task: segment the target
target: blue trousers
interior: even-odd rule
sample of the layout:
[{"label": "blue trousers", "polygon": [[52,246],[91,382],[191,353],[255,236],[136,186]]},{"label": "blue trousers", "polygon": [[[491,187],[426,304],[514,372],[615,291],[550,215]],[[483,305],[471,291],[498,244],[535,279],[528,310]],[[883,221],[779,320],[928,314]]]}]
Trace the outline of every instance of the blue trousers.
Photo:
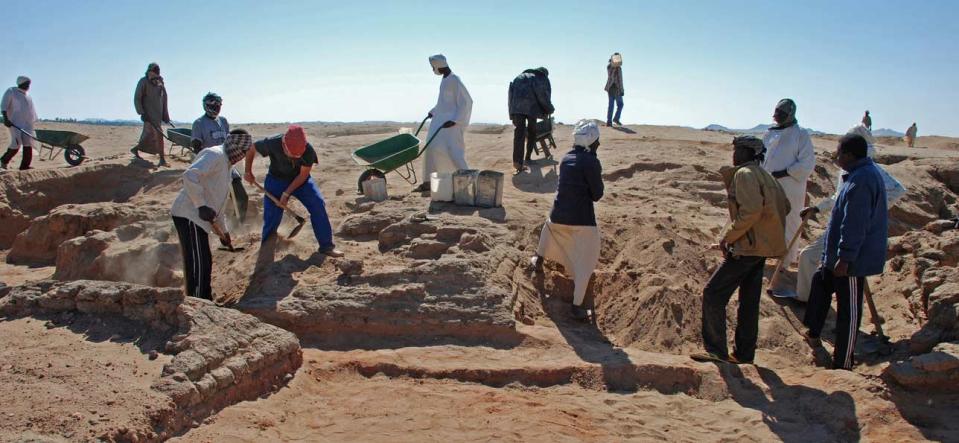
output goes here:
[{"label": "blue trousers", "polygon": [[[616,95],[608,94],[609,100],[607,115],[607,124],[610,124],[614,121],[619,123],[623,106],[623,95]],[[616,109],[615,116],[613,116],[614,104],[616,105]]]},{"label": "blue trousers", "polygon": [[[313,231],[321,249],[334,247],[332,228],[325,207],[325,203],[319,189],[311,177],[309,178],[291,195],[301,202],[308,210]],[[264,222],[261,240],[265,242],[270,236],[275,233],[281,223],[284,211],[267,197],[264,201]],[[290,181],[279,180],[268,174],[265,181],[265,189],[271,194],[279,198],[289,185]]]}]

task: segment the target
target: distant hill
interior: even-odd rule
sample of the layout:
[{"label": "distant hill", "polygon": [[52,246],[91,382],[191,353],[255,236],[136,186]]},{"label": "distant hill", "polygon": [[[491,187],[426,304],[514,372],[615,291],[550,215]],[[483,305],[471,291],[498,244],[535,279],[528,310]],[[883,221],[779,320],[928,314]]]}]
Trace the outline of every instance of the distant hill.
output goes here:
[{"label": "distant hill", "polygon": [[905,134],[891,129],[886,128],[882,128],[874,131],[872,131],[873,136],[878,137],[895,137],[899,138],[904,137]]},{"label": "distant hill", "polygon": [[[711,124],[702,129],[705,131],[721,132],[733,134],[737,134],[760,135],[765,133],[773,125],[767,124],[759,124],[749,129],[733,129],[717,124]],[[805,128],[812,135],[829,135],[826,133],[809,128]]]}]

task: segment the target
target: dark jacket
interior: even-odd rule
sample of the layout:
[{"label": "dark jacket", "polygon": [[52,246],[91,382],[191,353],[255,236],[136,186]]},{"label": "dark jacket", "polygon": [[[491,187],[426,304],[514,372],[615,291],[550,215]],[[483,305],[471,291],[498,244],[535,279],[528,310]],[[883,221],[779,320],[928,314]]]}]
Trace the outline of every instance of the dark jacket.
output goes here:
[{"label": "dark jacket", "polygon": [[557,193],[550,216],[551,222],[564,225],[595,226],[596,222],[593,203],[598,201],[603,197],[604,187],[602,180],[602,171],[600,162],[595,154],[580,146],[576,146],[564,156],[560,165],[559,180]]},{"label": "dark jacket", "polygon": [[825,235],[825,247],[822,260],[824,266],[831,270],[840,258],[849,263],[848,274],[856,277],[882,274],[884,267],[887,248],[888,218],[887,201],[883,179],[874,162],[868,158],[863,158],[852,165],[850,171],[843,173],[843,178]]},{"label": "dark jacket", "polygon": [[546,73],[539,69],[528,69],[518,76],[510,83],[508,97],[508,107],[510,116],[517,115],[522,115],[533,118],[542,118],[553,113],[554,108],[551,102],[551,85]]},{"label": "dark jacket", "polygon": [[134,97],[134,103],[137,114],[143,116],[146,120],[158,126],[163,122],[170,121],[167,105],[167,94],[162,78],[157,85],[150,81],[147,76],[143,76],[139,81],[136,87]]}]

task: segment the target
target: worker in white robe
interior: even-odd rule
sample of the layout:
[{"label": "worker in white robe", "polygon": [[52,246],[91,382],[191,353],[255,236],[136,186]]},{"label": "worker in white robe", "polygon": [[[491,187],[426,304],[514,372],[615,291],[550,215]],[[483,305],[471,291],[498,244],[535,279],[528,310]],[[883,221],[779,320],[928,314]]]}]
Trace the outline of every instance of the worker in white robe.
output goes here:
[{"label": "worker in white robe", "polygon": [[[796,117],[796,104],[789,98],[780,101],[776,106],[773,117],[776,125],[768,130],[763,139],[767,151],[766,158],[762,166],[776,178],[783,189],[790,203],[791,209],[785,220],[786,245],[789,245],[801,224],[800,212],[805,206],[806,189],[807,181],[815,166],[815,152],[808,132],[798,125]],[[797,261],[798,241],[788,250],[784,259],[787,266]]]},{"label": "worker in white robe", "polygon": [[458,76],[452,73],[444,55],[433,55],[429,60],[435,74],[442,76],[437,103],[428,115],[431,119],[427,140],[431,140],[424,154],[424,162],[422,178],[424,182],[415,190],[420,192],[429,190],[429,177],[432,172],[454,172],[461,169],[469,169],[465,157],[465,133],[470,121],[473,101],[468,91]]},{"label": "worker in white robe", "polygon": [[573,133],[574,147],[563,158],[560,165],[557,192],[551,212],[542,230],[536,254],[530,261],[535,272],[542,273],[544,259],[560,264],[566,274],[573,279],[574,285],[571,313],[573,318],[580,321],[588,319],[588,311],[584,303],[589,282],[600,258],[601,238],[596,219],[594,205],[603,197],[604,191],[601,163],[597,156],[600,134],[598,126],[592,120],[581,120],[575,125]]},{"label": "worker in white robe", "polygon": [[[820,235],[818,239],[801,250],[799,257],[799,265],[795,292],[788,289],[773,294],[782,297],[793,297],[803,302],[808,302],[813,275],[820,266],[824,245],[824,235]],[[891,208],[907,191],[901,183],[887,172],[883,167],[876,165],[882,177],[886,193],[887,207]],[[817,204],[803,209],[800,216],[812,216],[819,213],[830,214],[842,184],[842,172],[837,176],[836,191],[832,196],[826,198]],[[850,129],[846,134],[856,134],[862,136],[867,141],[867,156],[873,159],[875,155],[875,140],[870,131],[863,123]]]}]

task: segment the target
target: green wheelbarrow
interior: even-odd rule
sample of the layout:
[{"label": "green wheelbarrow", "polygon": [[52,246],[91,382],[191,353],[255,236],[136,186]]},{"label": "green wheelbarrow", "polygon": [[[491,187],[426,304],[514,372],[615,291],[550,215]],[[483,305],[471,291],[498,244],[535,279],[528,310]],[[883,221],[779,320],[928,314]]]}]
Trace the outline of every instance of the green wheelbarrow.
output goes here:
[{"label": "green wheelbarrow", "polygon": [[167,128],[167,138],[171,143],[169,151],[169,155],[172,155],[175,147],[180,147],[180,155],[187,151],[193,154],[192,141],[192,129],[186,128]]},{"label": "green wheelbarrow", "polygon": [[86,158],[84,149],[80,144],[90,138],[81,134],[69,131],[49,130],[35,129],[35,136],[15,125],[10,126],[35,140],[41,145],[37,149],[40,159],[43,160],[44,149],[48,150],[49,154],[46,159],[51,160],[56,155],[63,151],[65,161],[72,166],[79,166]]},{"label": "green wheelbarrow", "polygon": [[420,149],[420,140],[417,136],[428,118],[427,116],[420,124],[415,134],[399,134],[382,141],[355,150],[351,155],[355,162],[367,169],[358,177],[358,193],[362,193],[362,183],[370,178],[377,177],[385,179],[385,174],[389,172],[395,172],[407,182],[412,185],[417,182],[416,172],[411,163],[422,154],[439,132],[439,130],[434,133]]}]

